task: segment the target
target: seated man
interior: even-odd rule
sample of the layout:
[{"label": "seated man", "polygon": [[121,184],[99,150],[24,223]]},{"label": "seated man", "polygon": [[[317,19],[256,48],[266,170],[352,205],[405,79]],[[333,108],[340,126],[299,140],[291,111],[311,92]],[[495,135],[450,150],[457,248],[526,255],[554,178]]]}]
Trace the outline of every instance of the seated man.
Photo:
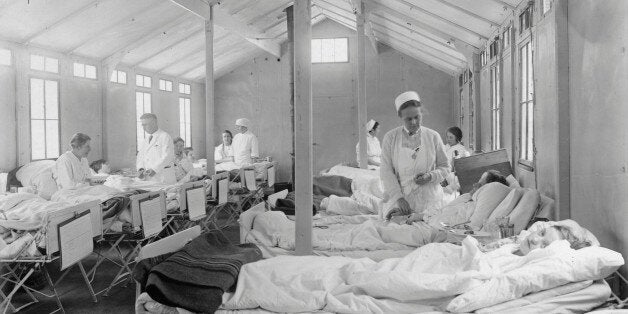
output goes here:
[{"label": "seated man", "polygon": [[178,137],[173,140],[174,146],[174,152],[175,156],[174,160],[174,164],[175,176],[178,183],[184,178],[185,178],[190,171],[193,167],[192,163],[190,162],[185,153],[185,147],[184,149],[185,144],[183,138]]},{"label": "seated man", "polygon": [[71,149],[58,158],[53,169],[53,177],[58,185],[59,190],[66,189],[73,189],[82,186],[89,185],[88,179],[91,177],[91,170],[87,158],[86,158],[91,149],[90,144],[91,139],[88,135],[81,133],[77,133],[72,136],[70,143]]}]

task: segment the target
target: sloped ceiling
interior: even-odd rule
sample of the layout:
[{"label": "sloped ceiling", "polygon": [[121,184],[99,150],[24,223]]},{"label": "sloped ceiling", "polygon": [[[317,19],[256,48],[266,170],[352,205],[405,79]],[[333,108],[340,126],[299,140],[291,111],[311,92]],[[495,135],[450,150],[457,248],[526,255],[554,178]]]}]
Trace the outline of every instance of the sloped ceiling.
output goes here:
[{"label": "sloped ceiling", "polygon": [[[202,80],[205,75],[204,26],[202,19],[171,0],[0,0],[0,40],[54,50],[61,53],[100,60],[106,64],[119,64],[191,80]],[[465,55],[481,48],[522,0],[363,0],[367,21],[366,29],[372,48],[382,43],[452,75],[462,72],[467,66]],[[286,8],[294,2],[283,0],[223,0],[215,5],[214,63],[215,77],[219,77],[252,58],[266,52],[277,55],[279,45],[287,39]],[[329,19],[353,29],[357,28],[352,0],[313,0],[312,24]],[[201,5],[207,5],[207,0],[186,0]]]}]

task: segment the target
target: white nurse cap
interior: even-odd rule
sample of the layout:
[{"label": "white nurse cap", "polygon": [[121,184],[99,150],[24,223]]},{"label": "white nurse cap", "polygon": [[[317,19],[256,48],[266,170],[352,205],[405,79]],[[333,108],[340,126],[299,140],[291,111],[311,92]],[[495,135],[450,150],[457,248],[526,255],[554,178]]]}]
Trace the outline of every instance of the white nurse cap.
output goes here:
[{"label": "white nurse cap", "polygon": [[398,112],[401,106],[406,102],[411,100],[415,100],[419,102],[420,102],[420,97],[418,93],[414,91],[406,91],[398,96],[395,100],[395,105],[397,112]]}]

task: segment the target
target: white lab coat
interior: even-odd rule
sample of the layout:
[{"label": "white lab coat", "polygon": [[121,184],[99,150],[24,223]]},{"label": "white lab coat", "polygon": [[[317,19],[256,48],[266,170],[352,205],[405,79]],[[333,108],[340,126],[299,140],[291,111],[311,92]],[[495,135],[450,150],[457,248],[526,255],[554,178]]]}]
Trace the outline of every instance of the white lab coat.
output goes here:
[{"label": "white lab coat", "polygon": [[[367,158],[378,163],[381,163],[381,157],[382,151],[380,143],[377,137],[374,136],[367,132]],[[359,145],[359,141],[356,147],[356,153],[358,164],[360,159]]]},{"label": "white lab coat", "polygon": [[176,183],[176,179],[174,167],[174,147],[172,139],[170,135],[162,130],[160,128],[152,134],[153,137],[149,144],[149,139],[150,135],[145,138],[140,144],[137,156],[136,166],[138,170],[142,168],[146,170],[151,169],[155,171],[156,175],[151,180],[157,181],[166,184],[172,184]]},{"label": "white lab coat", "polygon": [[91,168],[89,167],[88,160],[84,157],[79,160],[77,156],[71,151],[67,151],[58,158],[55,163],[55,167],[53,169],[53,176],[57,184],[59,190],[64,189],[72,189],[86,184],[89,177],[91,177]]},{"label": "white lab coat", "polygon": [[259,154],[258,141],[256,137],[251,131],[247,130],[247,132],[243,133],[239,133],[235,135],[232,142],[232,146],[234,159],[235,164],[240,167],[250,165],[253,163],[252,158],[258,158]]},{"label": "white lab coat", "polygon": [[[383,183],[386,201],[385,210],[381,215],[385,215],[387,211],[397,207],[397,202],[401,197],[405,198],[415,213],[421,213],[426,210],[443,207],[443,191],[440,185],[449,172],[449,165],[446,157],[442,140],[436,131],[421,126],[420,132],[421,142],[420,149],[416,152],[411,148],[403,146],[404,138],[408,141],[416,141],[416,138],[411,138],[402,126],[388,132],[384,137],[382,151],[382,162],[380,168],[380,177]],[[431,173],[431,182],[418,186],[413,180],[416,174]]]}]

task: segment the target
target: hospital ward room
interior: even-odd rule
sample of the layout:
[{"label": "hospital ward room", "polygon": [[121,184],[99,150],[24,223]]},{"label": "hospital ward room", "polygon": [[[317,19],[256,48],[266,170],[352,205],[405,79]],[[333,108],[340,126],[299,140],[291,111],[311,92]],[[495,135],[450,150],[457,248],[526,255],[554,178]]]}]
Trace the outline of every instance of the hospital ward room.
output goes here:
[{"label": "hospital ward room", "polygon": [[245,313],[563,313],[628,314],[628,103],[628,54],[628,0],[0,0],[0,313],[228,314]]}]

